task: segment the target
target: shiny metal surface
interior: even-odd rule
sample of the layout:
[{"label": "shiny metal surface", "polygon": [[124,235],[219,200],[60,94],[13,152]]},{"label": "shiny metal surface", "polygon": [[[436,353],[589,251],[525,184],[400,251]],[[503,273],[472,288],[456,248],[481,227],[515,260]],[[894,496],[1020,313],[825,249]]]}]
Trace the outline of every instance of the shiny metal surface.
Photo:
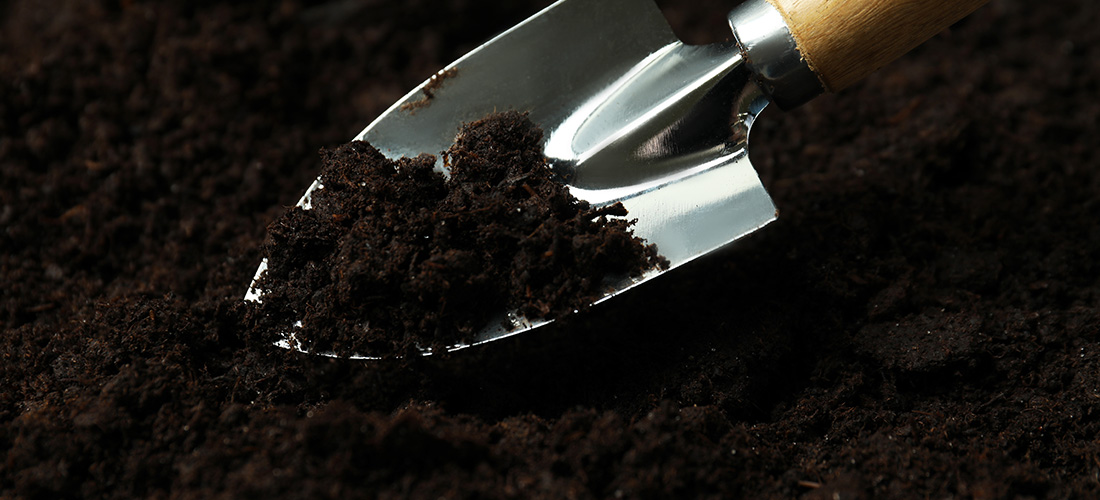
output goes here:
[{"label": "shiny metal surface", "polygon": [[743,55],[749,68],[756,76],[757,83],[776,105],[785,110],[796,107],[823,93],[824,89],[822,82],[802,57],[781,13],[766,0],[747,0],[729,13],[729,23],[734,32],[735,38],[741,46]]},{"label": "shiny metal surface", "polygon": [[[755,84],[736,43],[689,47],[676,38],[652,0],[562,0],[461,58],[439,73],[451,75],[433,90],[434,98],[414,109],[409,105],[424,98],[420,88],[413,90],[355,137],[372,143],[390,158],[446,151],[462,123],[479,119],[492,112],[511,109],[529,112],[531,119],[545,130],[545,155],[575,196],[597,205],[621,201],[637,221],[634,234],[656,245],[673,269],[758,229],[776,218],[776,209],[750,163],[747,152],[748,133],[754,119],[769,102]],[[511,336],[545,324],[503,313],[470,344],[449,347],[455,350]],[[652,271],[638,279],[622,279],[611,284],[603,301],[663,273]],[[312,191],[323,187],[316,181],[298,203],[308,210]],[[297,349],[290,326],[280,346]],[[262,301],[262,291],[250,288],[245,300]],[[257,271],[257,279],[266,267],[266,260]],[[495,326],[508,319],[512,327]]]}]

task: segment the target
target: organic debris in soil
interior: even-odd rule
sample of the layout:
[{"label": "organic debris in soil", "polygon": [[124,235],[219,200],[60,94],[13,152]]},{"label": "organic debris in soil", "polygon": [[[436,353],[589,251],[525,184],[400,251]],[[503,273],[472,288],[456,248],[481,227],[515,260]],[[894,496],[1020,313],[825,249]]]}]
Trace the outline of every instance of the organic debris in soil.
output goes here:
[{"label": "organic debris in soil", "polygon": [[325,167],[320,177],[323,187],[312,194],[312,210],[294,207],[272,224],[266,249],[270,267],[261,282],[264,312],[273,328],[287,330],[298,319],[304,323],[293,335],[309,351],[382,355],[404,351],[412,347],[443,347],[466,341],[506,311],[514,309],[529,319],[553,318],[587,306],[607,292],[608,280],[640,275],[646,269],[668,265],[654,247],[633,236],[622,204],[595,208],[571,195],[563,184],[555,180],[541,149],[543,132],[523,114],[511,110],[463,126],[452,147],[443,156],[450,178],[435,170],[436,157],[429,155],[391,160],[362,140],[321,152]]}]

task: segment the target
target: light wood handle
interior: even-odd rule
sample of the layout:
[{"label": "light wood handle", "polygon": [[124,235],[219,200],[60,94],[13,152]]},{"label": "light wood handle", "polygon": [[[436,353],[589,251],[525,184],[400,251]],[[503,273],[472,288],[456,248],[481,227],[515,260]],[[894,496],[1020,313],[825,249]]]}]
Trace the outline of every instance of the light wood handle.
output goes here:
[{"label": "light wood handle", "polygon": [[989,0],[767,0],[782,14],[804,59],[817,74],[828,91],[837,92],[847,87],[904,54],[975,10]]}]

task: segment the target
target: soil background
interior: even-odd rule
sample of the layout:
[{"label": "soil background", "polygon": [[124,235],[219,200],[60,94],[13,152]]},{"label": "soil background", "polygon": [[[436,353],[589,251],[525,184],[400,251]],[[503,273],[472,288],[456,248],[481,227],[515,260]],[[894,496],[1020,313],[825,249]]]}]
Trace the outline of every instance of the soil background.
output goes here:
[{"label": "soil background", "polygon": [[[0,497],[598,498],[737,497],[878,498],[1094,498],[1100,495],[1100,242],[1097,137],[1100,112],[1100,6],[1092,2],[993,0],[989,5],[859,85],[786,114],[768,109],[754,128],[752,158],[781,211],[780,220],[747,240],[554,328],[448,356],[364,364],[310,357],[270,347],[242,297],[255,269],[267,224],[297,199],[319,170],[318,148],[344,143],[405,92],[455,58],[549,2],[345,0],[324,3],[272,2],[7,0],[0,10]],[[678,32],[691,42],[725,38],[724,14],[736,1],[669,1],[662,5]]]}]

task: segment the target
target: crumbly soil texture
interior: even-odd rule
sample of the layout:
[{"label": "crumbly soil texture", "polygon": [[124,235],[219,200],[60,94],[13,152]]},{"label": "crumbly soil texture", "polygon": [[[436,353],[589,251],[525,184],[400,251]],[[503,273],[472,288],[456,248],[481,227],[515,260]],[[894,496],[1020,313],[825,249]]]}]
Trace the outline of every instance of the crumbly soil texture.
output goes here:
[{"label": "crumbly soil texture", "polygon": [[[1100,167],[1095,141],[1100,132],[1100,5],[1095,2],[996,0],[860,84],[785,114],[769,108],[754,125],[751,158],[780,210],[779,220],[742,242],[541,331],[450,354],[355,363],[271,347],[263,315],[242,299],[262,254],[267,231],[320,173],[317,148],[342,144],[410,89],[485,40],[545,6],[549,1],[205,1],[9,0],[0,8],[0,498],[1097,498],[1100,494]],[[737,0],[665,1],[661,5],[682,38],[705,43],[728,36],[723,17]]]},{"label": "crumbly soil texture", "polygon": [[435,170],[436,156],[428,155],[390,160],[369,143],[358,141],[322,152],[325,166],[319,178],[322,187],[310,193],[310,210],[295,206],[272,224],[266,250],[268,269],[256,286],[262,291],[260,316],[281,336],[293,334],[296,348],[312,352],[380,357],[431,348],[433,352],[474,341],[474,335],[485,328],[513,328],[505,313],[516,313],[529,321],[547,319],[585,309],[611,289],[615,282],[640,276],[645,270],[668,266],[653,247],[632,236],[626,210],[621,203],[595,208],[571,195],[565,185],[555,179],[542,153],[543,132],[520,112],[497,113],[461,127],[453,145],[442,157],[448,176]]}]

